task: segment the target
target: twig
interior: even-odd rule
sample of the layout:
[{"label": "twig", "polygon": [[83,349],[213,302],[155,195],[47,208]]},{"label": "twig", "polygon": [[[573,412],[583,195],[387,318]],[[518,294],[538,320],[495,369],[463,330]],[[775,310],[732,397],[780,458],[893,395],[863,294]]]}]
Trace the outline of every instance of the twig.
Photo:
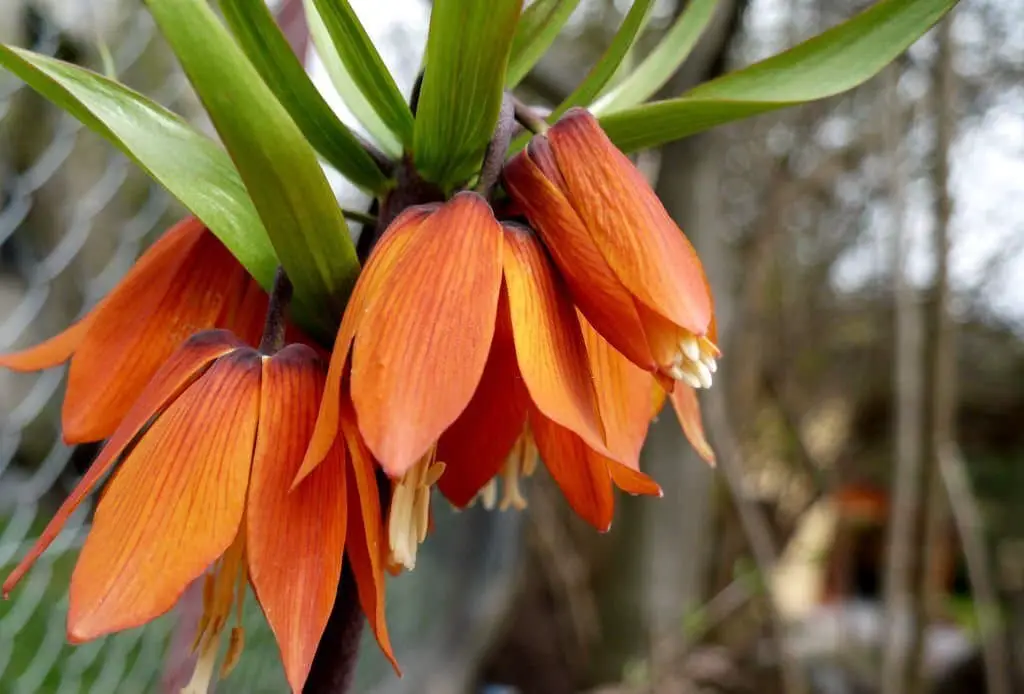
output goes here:
[{"label": "twig", "polygon": [[494,133],[488,145],[483,162],[476,191],[487,197],[497,181],[507,154],[510,141],[516,126],[514,102],[510,93],[506,92],[503,98],[501,109]]},{"label": "twig", "polygon": [[970,580],[981,641],[982,653],[985,667],[987,692],[991,694],[1012,694],[1013,687],[1010,676],[1008,651],[999,614],[999,604],[995,583],[991,574],[990,561],[986,547],[982,517],[968,480],[965,463],[957,447],[951,443],[940,447],[938,458],[939,471],[963,548],[968,576]]}]

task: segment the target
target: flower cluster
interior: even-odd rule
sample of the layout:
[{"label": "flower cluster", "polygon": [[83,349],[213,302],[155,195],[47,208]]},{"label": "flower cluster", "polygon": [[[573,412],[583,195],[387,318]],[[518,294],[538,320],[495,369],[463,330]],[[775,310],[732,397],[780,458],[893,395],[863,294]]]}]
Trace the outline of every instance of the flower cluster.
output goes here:
[{"label": "flower cluster", "polygon": [[[343,560],[351,565],[362,607],[385,653],[392,658],[383,611],[385,570],[412,569],[430,526],[430,495],[435,484],[453,506],[526,507],[521,481],[541,460],[575,512],[602,532],[612,525],[615,486],[631,494],[661,495],[659,486],[639,470],[639,453],[651,419],[670,397],[691,442],[708,461],[714,458],[703,437],[694,389],[710,387],[718,358],[711,297],[698,256],[637,170],[610,142],[589,112],[574,109],[505,164],[501,181],[507,195],[498,214],[481,194],[462,190],[443,203],[409,207],[394,220],[377,243],[353,291],[330,356],[295,328],[282,326],[267,295],[200,222],[187,219],[153,245],[113,293],[68,331],[30,350],[0,357],[0,366],[31,371],[71,360],[63,413],[64,435],[69,442],[107,440],[96,461],[3,588],[8,593],[56,536],[74,511],[113,469],[71,580],[68,636],[76,642],[142,624],[169,610],[192,581],[204,580],[204,608],[195,643],[201,655],[191,689],[200,692],[211,676],[220,640],[250,584],[277,639],[290,686],[301,691],[332,608]],[[230,669],[243,643],[239,624],[231,628],[225,667]],[[382,508],[378,486],[386,477],[390,495]]]}]

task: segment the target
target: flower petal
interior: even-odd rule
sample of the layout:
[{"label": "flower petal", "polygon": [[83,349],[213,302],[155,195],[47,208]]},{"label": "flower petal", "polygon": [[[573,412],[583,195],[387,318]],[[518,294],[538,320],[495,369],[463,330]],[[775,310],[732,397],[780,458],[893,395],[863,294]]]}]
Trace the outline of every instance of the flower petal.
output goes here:
[{"label": "flower petal", "polygon": [[507,297],[503,291],[499,302],[497,322],[488,360],[475,394],[463,413],[441,437],[437,448],[437,460],[445,463],[445,471],[438,482],[438,488],[454,506],[463,507],[470,503],[482,487],[497,474],[525,426],[529,397],[519,372],[509,319]]},{"label": "flower petal", "polygon": [[671,394],[670,398],[681,426],[686,437],[700,457],[711,465],[715,465],[715,455],[705,436],[699,404],[696,391],[682,382],[676,384]]},{"label": "flower petal", "polygon": [[37,371],[55,366],[66,362],[78,348],[87,333],[89,326],[89,314],[64,331],[53,337],[37,345],[17,352],[0,355],[0,366],[21,372]]},{"label": "flower petal", "polygon": [[608,447],[614,458],[635,470],[639,470],[639,455],[652,417],[651,388],[654,380],[650,374],[636,366],[610,345],[581,315],[580,322],[592,373]]},{"label": "flower petal", "polygon": [[325,368],[313,349],[303,345],[290,345],[263,362],[259,417],[246,516],[249,571],[253,588],[279,646],[287,679],[294,692],[301,692],[333,606],[341,570],[348,513],[347,507],[344,441],[339,437],[324,462],[295,489],[290,490],[314,426],[323,388]]},{"label": "flower petal", "polygon": [[647,370],[654,370],[656,366],[646,342],[633,298],[615,275],[594,243],[582,221],[563,193],[545,174],[534,157],[550,159],[550,175],[560,178],[545,137],[537,136],[531,142],[528,152],[520,153],[507,164],[504,171],[505,187],[519,204],[544,241],[567,284],[576,304],[598,331],[634,363]]},{"label": "flower petal", "polygon": [[600,251],[619,279],[640,301],[678,325],[698,335],[705,334],[711,319],[711,304],[705,283],[703,268],[693,247],[668,214],[642,174],[612,143],[593,116],[583,109],[572,109],[547,134],[570,200]]},{"label": "flower petal", "polygon": [[612,480],[619,489],[631,494],[661,497],[663,492],[660,486],[651,478],[638,470],[616,462],[610,459],[605,459]]},{"label": "flower petal", "polygon": [[379,646],[398,674],[400,671],[392,649],[387,627],[385,609],[385,584],[384,569],[386,548],[379,493],[372,454],[363,442],[355,420],[355,414],[350,403],[342,402],[340,424],[350,457],[350,479],[355,484],[348,484],[348,529],[347,556],[356,580],[360,604],[369,622]]},{"label": "flower petal", "polygon": [[241,345],[228,333],[221,331],[209,331],[195,336],[186,342],[161,368],[147,386],[84,476],[55,514],[33,547],[3,583],[3,594],[7,595],[40,555],[46,550],[84,499],[98,486],[139,432],[155,415],[162,411],[202,374],[212,361]]},{"label": "flower petal", "polygon": [[62,418],[65,439],[69,442],[96,441],[110,436],[156,370],[190,335],[215,326],[226,305],[240,300],[248,277],[244,269],[212,233],[191,225],[175,227],[183,238],[170,240],[156,257],[150,257],[119,284],[92,315],[87,334],[72,358]]},{"label": "flower petal", "polygon": [[538,239],[527,228],[511,224],[504,224],[505,249],[504,260],[505,280],[518,365],[533,403],[543,415],[580,436],[593,448],[605,451],[605,435],[598,411],[597,396],[577,315],[562,281],[551,266]]},{"label": "flower petal", "polygon": [[359,276],[345,311],[330,359],[324,394],[314,430],[302,465],[296,478],[296,483],[310,473],[326,456],[338,434],[340,404],[342,396],[342,386],[352,341],[368,307],[378,295],[382,286],[390,279],[420,225],[434,208],[425,206],[409,208],[395,219],[381,238]]},{"label": "flower petal", "polygon": [[351,373],[351,393],[361,432],[371,452],[390,476],[399,477],[420,459],[464,410],[481,379],[492,339],[501,280],[502,232],[487,203],[476,193],[462,192],[425,219],[411,240],[404,257],[362,317],[354,340]]},{"label": "flower petal", "polygon": [[611,477],[604,458],[593,451],[575,434],[534,411],[530,416],[530,423],[540,455],[549,472],[562,491],[571,508],[584,520],[601,532],[605,532],[610,529],[614,511],[614,500]]},{"label": "flower petal", "polygon": [[226,550],[238,533],[243,514],[259,413],[260,383],[260,357],[255,351],[242,349],[219,358],[202,377],[181,394],[139,440],[109,484],[101,500],[71,580],[69,598],[68,639],[78,643],[147,622],[171,609],[186,587]]}]

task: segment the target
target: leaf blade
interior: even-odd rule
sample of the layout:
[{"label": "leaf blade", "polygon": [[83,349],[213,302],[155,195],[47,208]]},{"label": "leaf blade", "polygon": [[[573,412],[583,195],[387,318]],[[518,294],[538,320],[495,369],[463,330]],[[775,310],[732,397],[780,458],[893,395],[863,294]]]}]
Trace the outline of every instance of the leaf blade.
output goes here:
[{"label": "leaf blade", "polygon": [[506,78],[506,87],[510,89],[518,85],[536,64],[551,45],[579,3],[579,0],[536,0],[523,11],[513,40]]},{"label": "leaf blade", "polygon": [[552,122],[574,106],[587,106],[598,96],[615,74],[646,23],[653,5],[653,0],[635,0],[608,47],[575,90],[559,104],[548,120]]},{"label": "leaf blade", "polygon": [[[179,200],[211,229],[232,253],[266,289],[272,285],[277,259],[261,220],[236,169],[225,151],[211,140],[192,129],[176,115],[116,82],[80,67],[22,49],[0,45],[0,65],[114,145]],[[176,156],[165,156],[172,151]]]},{"label": "leaf blade", "polygon": [[666,83],[690,54],[714,15],[719,0],[694,0],[689,3],[670,29],[664,35],[655,49],[645,57],[641,64],[620,83],[600,97],[591,109],[596,114],[609,113],[644,102]]},{"label": "leaf blade", "polygon": [[778,109],[829,97],[856,87],[879,72],[936,23],[957,4],[958,0],[882,0],[860,14],[780,54],[697,87],[681,97],[648,104],[604,116],[601,122],[609,136],[625,152],[656,146],[730,122]]},{"label": "leaf blade", "polygon": [[226,22],[249,59],[313,147],[336,169],[354,183],[373,193],[381,193],[388,188],[388,179],[360,141],[337,117],[312,83],[263,0],[219,0],[219,5]]},{"label": "leaf blade", "polygon": [[312,0],[319,17],[327,31],[334,48],[345,67],[347,73],[371,107],[404,147],[408,148],[413,142],[413,115],[389,71],[355,13],[347,0]]},{"label": "leaf blade", "polygon": [[309,143],[204,0],[147,0],[150,11],[184,68],[245,184],[284,269],[294,285],[296,297],[308,307],[318,307],[322,325],[327,328],[331,321],[323,309],[334,309],[339,317],[359,270],[355,250],[338,204]]},{"label": "leaf blade", "polygon": [[486,3],[475,0],[436,0],[433,6],[426,51],[426,67],[416,116],[414,153],[416,167],[425,178],[443,186],[464,181],[476,172],[496,124],[501,105],[509,53],[516,25],[522,6],[522,0],[492,0]]}]

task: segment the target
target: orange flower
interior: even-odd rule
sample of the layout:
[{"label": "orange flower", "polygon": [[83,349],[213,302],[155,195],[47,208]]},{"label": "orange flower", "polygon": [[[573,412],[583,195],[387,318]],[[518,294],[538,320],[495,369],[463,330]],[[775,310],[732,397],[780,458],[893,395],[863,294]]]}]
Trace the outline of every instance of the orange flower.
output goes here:
[{"label": "orange flower", "polygon": [[429,490],[443,469],[436,461],[436,443],[442,433],[465,409],[481,377],[492,340],[502,275],[502,231],[486,202],[476,193],[462,192],[445,204],[410,208],[393,221],[361,273],[336,338],[319,418],[299,478],[307,474],[326,456],[336,438],[344,409],[353,408],[360,434],[372,456],[395,481],[389,513],[389,543],[392,561],[410,567],[414,565],[416,543],[426,536]]},{"label": "orange flower", "polygon": [[651,376],[625,359],[606,342],[574,308],[563,281],[550,264],[543,247],[530,229],[508,222],[504,228],[504,290],[501,297],[497,327],[485,371],[471,402],[456,422],[441,437],[437,455],[447,466],[438,488],[455,506],[465,506],[479,493],[488,507],[495,502],[498,477],[504,486],[501,508],[526,506],[519,484],[521,477],[532,473],[538,453],[575,512],[603,532],[610,527],[614,506],[613,485],[633,494],[661,495],[659,486],[639,471],[639,452],[652,416]]},{"label": "orange flower", "polygon": [[[339,413],[351,401],[362,436],[385,472],[395,480],[388,522],[391,562],[413,568],[417,544],[424,540],[428,525],[430,487],[438,481],[456,503],[466,504],[498,471],[517,441],[521,456],[505,471],[510,495],[518,489],[514,480],[529,469],[533,434],[547,464],[577,512],[604,530],[612,517],[611,480],[636,493],[659,493],[657,486],[636,470],[636,455],[651,415],[650,376],[620,357],[606,369],[604,360],[619,356],[594,332],[591,349],[569,295],[538,239],[524,226],[498,223],[483,198],[473,193],[460,193],[444,205],[410,209],[391,224],[360,276],[338,334],[320,415],[300,477],[316,467],[337,436]],[[626,391],[636,394],[641,388],[641,413],[620,411],[614,405]],[[523,435],[529,417],[532,434]],[[601,371],[591,371],[591,358]]]},{"label": "orange flower", "polygon": [[88,315],[64,332],[39,345],[20,352],[0,356],[0,365],[19,371],[33,371],[57,365],[70,359],[71,363],[62,416],[64,440],[72,444],[109,438],[153,375],[181,343],[192,334],[213,327],[229,328],[252,345],[259,339],[268,297],[216,237],[192,217],[171,228],[143,254],[131,271]]},{"label": "orange flower", "polygon": [[504,186],[540,234],[571,291],[575,303],[598,332],[631,361],[646,370],[659,373],[670,391],[669,379],[684,382],[695,388],[709,387],[719,353],[708,334],[713,316],[710,294],[699,258],[684,234],[676,226],[640,172],[610,141],[594,118],[584,109],[572,109],[545,134],[533,137],[527,149],[511,160],[504,169]]},{"label": "orange flower", "polygon": [[[192,683],[201,689],[211,676],[219,638],[237,607],[239,621],[247,577],[279,644],[288,681],[296,693],[302,689],[331,610],[341,570],[343,552],[347,550],[359,587],[360,601],[388,657],[392,657],[383,618],[383,574],[380,548],[381,520],[373,467],[364,450],[354,449],[348,465],[344,437],[338,437],[315,472],[291,489],[314,425],[326,371],[313,348],[292,344],[268,358],[225,331],[208,331],[191,337],[154,375],[75,490],[58,511],[35,546],[3,584],[6,595],[60,531],[71,514],[120,459],[124,458],[103,494],[71,580],[68,622],[68,640],[80,642],[145,623],[170,610],[189,583],[206,573],[203,615],[195,643],[201,654]],[[225,668],[230,669],[242,646],[241,624],[233,626]]]}]

